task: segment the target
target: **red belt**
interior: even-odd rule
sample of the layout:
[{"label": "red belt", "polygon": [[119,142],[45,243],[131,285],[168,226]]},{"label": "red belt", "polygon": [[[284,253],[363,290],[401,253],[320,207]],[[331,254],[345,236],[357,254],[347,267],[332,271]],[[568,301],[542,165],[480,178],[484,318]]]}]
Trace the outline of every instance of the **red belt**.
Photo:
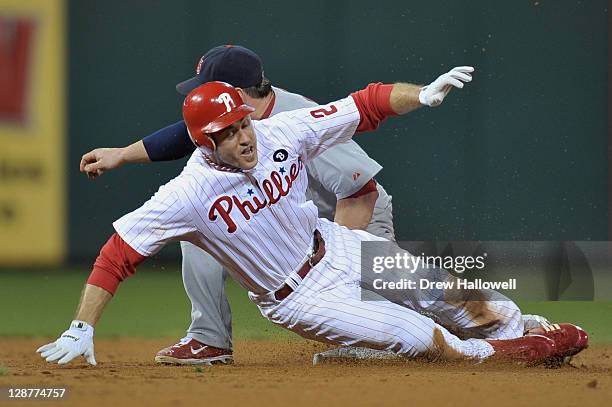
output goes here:
[{"label": "red belt", "polygon": [[[308,261],[301,266],[297,273],[302,279],[310,272],[312,268],[318,264],[325,254],[325,243],[319,231],[315,229],[313,240],[313,252]],[[276,300],[280,301],[284,299],[294,291],[289,285],[285,284],[273,293]]]}]

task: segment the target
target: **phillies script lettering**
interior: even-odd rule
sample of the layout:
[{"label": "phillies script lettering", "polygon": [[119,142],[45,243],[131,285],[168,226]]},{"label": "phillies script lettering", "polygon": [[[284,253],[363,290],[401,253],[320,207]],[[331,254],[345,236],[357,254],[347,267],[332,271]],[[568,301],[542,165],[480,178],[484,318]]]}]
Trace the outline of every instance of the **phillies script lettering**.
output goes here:
[{"label": "phillies script lettering", "polygon": [[283,176],[278,171],[272,171],[269,178],[264,180],[261,184],[261,189],[267,198],[262,201],[256,196],[249,200],[242,201],[235,195],[230,196],[226,195],[220,196],[212,205],[209,211],[209,220],[214,221],[220,216],[226,224],[228,233],[233,233],[237,230],[237,226],[232,217],[237,213],[233,210],[237,208],[239,212],[247,222],[251,219],[251,215],[255,215],[263,208],[276,204],[280,199],[288,194],[303,167],[302,161],[298,159],[298,163],[293,163],[290,168],[289,172]]}]

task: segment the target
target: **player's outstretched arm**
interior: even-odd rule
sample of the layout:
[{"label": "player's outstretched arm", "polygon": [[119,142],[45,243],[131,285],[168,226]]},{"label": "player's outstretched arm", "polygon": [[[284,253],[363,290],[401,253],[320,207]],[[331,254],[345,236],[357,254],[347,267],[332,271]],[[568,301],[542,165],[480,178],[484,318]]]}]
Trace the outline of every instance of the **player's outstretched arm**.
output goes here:
[{"label": "player's outstretched arm", "polygon": [[82,294],[75,318],[71,323],[69,328],[54,342],[42,346],[36,350],[48,362],[56,362],[59,364],[66,364],[82,354],[85,357],[88,363],[95,366],[97,363],[95,359],[93,338],[94,326],[102,314],[104,309],[113,296],[104,289],[88,284],[86,284]]},{"label": "player's outstretched arm", "polygon": [[70,328],[54,342],[43,346],[37,350],[49,362],[67,363],[81,355],[85,356],[90,364],[95,364],[93,353],[93,339],[94,327],[108,303],[122,281],[136,273],[137,266],[160,250],[168,242],[179,240],[188,240],[187,236],[197,231],[189,211],[184,208],[175,188],[176,184],[171,182],[159,188],[156,194],[136,210],[124,216],[113,223],[116,232],[108,240],[99,253],[87,282],[76,313],[76,319],[70,324]]},{"label": "player's outstretched arm", "polygon": [[392,109],[398,114],[405,114],[423,106],[435,107],[440,105],[452,88],[463,88],[465,83],[471,82],[472,78],[471,74],[474,70],[474,67],[465,66],[454,68],[448,72],[440,76],[430,84],[422,87],[417,85],[402,83],[395,84],[390,95],[390,104]]},{"label": "player's outstretched arm", "polygon": [[[443,74],[430,84],[421,88],[418,97],[419,102],[423,105],[434,107],[440,105],[452,88],[462,89],[465,83],[471,82],[472,78],[471,73],[474,72],[474,68],[470,66],[460,66],[452,69],[448,72]],[[402,106],[396,106],[401,110]],[[401,115],[400,110],[396,110]],[[393,97],[393,92],[391,96]]]},{"label": "player's outstretched arm", "polygon": [[75,319],[83,321],[94,327],[100,318],[106,306],[112,298],[112,294],[104,289],[100,287],[87,283],[85,286],[76,312]]},{"label": "player's outstretched arm", "polygon": [[85,173],[92,180],[107,171],[118,168],[127,163],[176,160],[187,156],[195,150],[195,146],[191,140],[183,120],[161,129],[126,147],[120,148],[97,148],[83,155],[80,164],[80,171]]},{"label": "player's outstretched arm", "polygon": [[82,355],[84,356],[89,364],[96,365],[93,340],[94,328],[121,281],[134,274],[136,266],[146,258],[133,250],[115,233],[102,249],[94,265],[93,270],[83,291],[77,309],[75,318],[71,323],[68,329],[54,342],[42,346],[36,350],[47,362],[65,364]]},{"label": "player's outstretched arm", "polygon": [[80,164],[80,171],[85,173],[90,179],[94,179],[106,172],[110,170],[118,168],[127,163],[146,162],[150,161],[149,157],[146,151],[142,140],[122,148],[97,148],[83,155]]},{"label": "player's outstretched arm", "polygon": [[475,68],[466,66],[454,68],[450,71],[440,76],[431,84],[424,86],[406,83],[385,84],[379,83],[372,83],[364,89],[351,94],[359,111],[360,121],[356,133],[375,130],[383,120],[390,116],[406,114],[423,106],[434,107],[440,105],[452,88],[463,88],[464,84],[472,80],[471,73]]}]

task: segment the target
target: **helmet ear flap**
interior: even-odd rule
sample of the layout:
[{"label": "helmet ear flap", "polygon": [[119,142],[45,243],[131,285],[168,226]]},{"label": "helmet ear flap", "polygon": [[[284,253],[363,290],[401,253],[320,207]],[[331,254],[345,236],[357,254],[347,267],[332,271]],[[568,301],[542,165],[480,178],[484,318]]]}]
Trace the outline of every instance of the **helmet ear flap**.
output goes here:
[{"label": "helmet ear flap", "polygon": [[210,149],[214,152],[216,149],[216,144],[211,134],[201,131],[199,136],[195,137],[187,126],[187,131],[189,136],[194,144],[198,147],[206,147]]},{"label": "helmet ear flap", "polygon": [[206,136],[210,142],[210,146],[213,152],[216,151],[216,144],[212,136],[212,134],[206,134]]}]

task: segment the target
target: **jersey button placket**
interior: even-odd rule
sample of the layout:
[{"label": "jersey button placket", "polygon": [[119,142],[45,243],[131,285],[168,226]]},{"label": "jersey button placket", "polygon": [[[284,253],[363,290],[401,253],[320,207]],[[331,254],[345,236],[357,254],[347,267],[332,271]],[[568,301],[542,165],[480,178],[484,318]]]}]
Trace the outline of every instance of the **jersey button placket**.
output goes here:
[{"label": "jersey button placket", "polygon": [[265,195],[261,189],[261,182],[258,176],[259,175],[257,170],[252,170],[254,171],[245,172],[251,183],[252,187],[248,188],[247,193],[248,200],[254,198],[252,197],[256,197],[262,202],[267,199]]}]

